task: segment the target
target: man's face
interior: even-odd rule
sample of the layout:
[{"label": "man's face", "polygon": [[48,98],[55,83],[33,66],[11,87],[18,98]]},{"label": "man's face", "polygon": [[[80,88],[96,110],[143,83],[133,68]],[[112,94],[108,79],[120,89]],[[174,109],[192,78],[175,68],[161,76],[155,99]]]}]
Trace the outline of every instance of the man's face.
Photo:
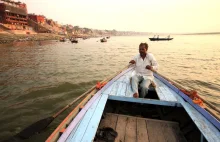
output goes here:
[{"label": "man's face", "polygon": [[144,55],[146,55],[147,51],[144,45],[143,45],[139,47],[139,52],[141,56]]}]

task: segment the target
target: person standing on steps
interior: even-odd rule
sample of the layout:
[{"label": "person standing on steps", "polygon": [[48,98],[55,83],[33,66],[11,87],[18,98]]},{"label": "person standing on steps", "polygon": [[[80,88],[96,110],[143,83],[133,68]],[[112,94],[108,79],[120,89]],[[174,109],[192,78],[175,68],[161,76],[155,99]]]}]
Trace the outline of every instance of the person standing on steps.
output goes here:
[{"label": "person standing on steps", "polygon": [[[135,65],[135,75],[132,76],[131,81],[131,85],[134,95],[133,93],[133,97],[138,98],[138,97],[143,98],[146,96],[149,86],[153,80],[154,77],[153,74],[152,70],[157,70],[158,68],[158,64],[153,54],[151,53],[147,53],[148,48],[148,44],[146,43],[140,43],[139,48],[139,54],[132,59],[129,63]],[[140,82],[140,95],[138,92],[138,88]]]}]

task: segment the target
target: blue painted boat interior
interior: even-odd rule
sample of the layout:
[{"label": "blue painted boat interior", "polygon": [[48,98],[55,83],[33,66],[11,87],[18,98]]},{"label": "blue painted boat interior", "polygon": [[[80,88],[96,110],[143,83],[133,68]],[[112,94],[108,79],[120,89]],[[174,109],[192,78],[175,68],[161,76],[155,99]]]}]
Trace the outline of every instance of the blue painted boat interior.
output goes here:
[{"label": "blue painted boat interior", "polygon": [[151,89],[151,91],[156,91],[157,99],[147,98],[133,98],[133,94],[131,89],[130,80],[131,77],[134,72],[134,69],[132,69],[124,74],[123,74],[116,80],[110,84],[106,89],[102,91],[100,96],[95,100],[78,123],[72,130],[66,140],[60,139],[60,141],[75,142],[81,142],[93,141],[95,137],[97,129],[98,129],[103,115],[105,111],[108,112],[107,104],[112,104],[118,102],[122,102],[122,109],[123,107],[123,102],[129,104],[130,106],[135,105],[142,107],[141,105],[149,105],[149,108],[154,105],[160,108],[169,108],[170,110],[175,109],[180,109],[184,110],[189,117],[194,123],[194,124],[198,129],[201,133],[201,136],[205,138],[205,140],[215,142],[220,141],[220,133],[218,129],[203,115],[196,109],[182,98],[178,93],[163,82],[157,77],[155,77],[154,82],[156,85],[155,89]]}]

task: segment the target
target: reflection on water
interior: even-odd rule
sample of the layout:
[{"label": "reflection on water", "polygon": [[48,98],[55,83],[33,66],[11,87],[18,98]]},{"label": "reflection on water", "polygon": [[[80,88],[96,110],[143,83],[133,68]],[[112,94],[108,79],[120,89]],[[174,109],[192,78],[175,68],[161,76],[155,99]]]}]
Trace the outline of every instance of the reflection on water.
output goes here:
[{"label": "reflection on water", "polygon": [[[0,123],[0,140],[1,140],[18,132],[26,126],[40,119],[51,115],[70,102],[76,97],[84,92],[97,82],[109,76],[125,66],[132,57],[138,53],[138,46],[140,42],[147,41],[149,44],[149,52],[153,53],[158,61],[160,66],[160,72],[166,76],[190,88],[196,89],[202,95],[215,105],[220,106],[219,94],[220,90],[220,81],[219,72],[220,60],[219,35],[201,36],[175,36],[173,41],[155,42],[148,41],[148,37],[111,37],[108,42],[104,43],[97,42],[99,39],[80,40],[78,44],[73,44],[69,42],[62,43],[58,42],[37,42],[17,43],[4,45],[0,45]],[[45,139],[65,116],[71,110],[69,110],[53,122],[47,130],[28,141],[40,141]]]}]

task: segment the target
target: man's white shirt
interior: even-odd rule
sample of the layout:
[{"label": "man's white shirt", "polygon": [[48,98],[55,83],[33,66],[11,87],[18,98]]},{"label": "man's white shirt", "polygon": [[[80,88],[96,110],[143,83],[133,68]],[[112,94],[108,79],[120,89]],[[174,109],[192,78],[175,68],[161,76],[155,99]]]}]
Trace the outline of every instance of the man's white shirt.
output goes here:
[{"label": "man's white shirt", "polygon": [[148,79],[153,80],[154,76],[153,77],[153,72],[150,70],[146,69],[147,64],[148,65],[152,66],[154,70],[157,70],[158,68],[158,64],[154,56],[152,55],[154,54],[148,53],[147,54],[146,56],[143,61],[143,58],[139,55],[141,54],[136,55],[133,59],[136,63],[135,65],[135,69],[136,75],[141,76],[145,77],[144,78],[144,79]]}]

